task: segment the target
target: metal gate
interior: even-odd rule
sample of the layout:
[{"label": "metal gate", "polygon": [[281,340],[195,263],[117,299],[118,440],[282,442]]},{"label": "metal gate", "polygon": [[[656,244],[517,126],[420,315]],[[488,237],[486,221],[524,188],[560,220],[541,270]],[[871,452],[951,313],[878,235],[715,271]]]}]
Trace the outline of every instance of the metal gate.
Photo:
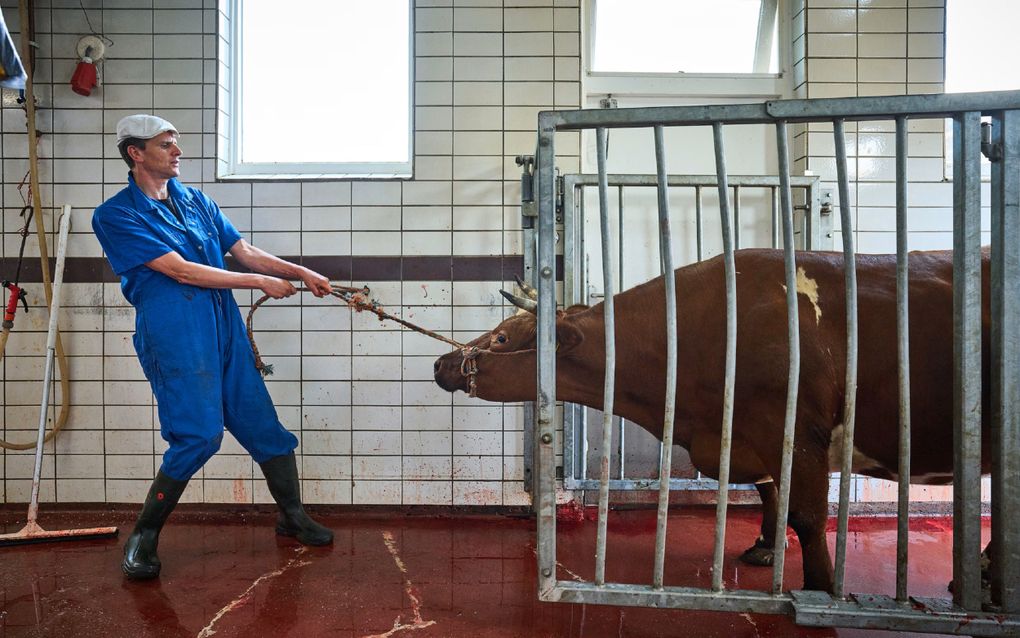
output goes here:
[{"label": "metal gate", "polygon": [[[586,258],[584,221],[586,209],[586,191],[599,185],[598,174],[569,174],[560,178],[560,216],[563,224],[564,306],[594,303],[605,295],[592,292]],[[599,480],[589,475],[590,457],[600,454],[598,443],[602,437],[597,427],[589,431],[589,422],[599,426],[601,411],[574,404],[563,406],[563,487],[567,490],[599,490]],[[825,249],[826,239],[831,246],[831,208],[822,204],[820,178],[816,176],[791,176],[790,184],[795,198],[803,203],[794,206],[796,246],[803,249]],[[647,467],[630,468],[629,456],[636,462],[649,447],[629,445],[636,433],[645,442],[651,437],[637,427],[629,427],[624,419],[613,417],[615,445],[610,458],[611,477],[609,489],[615,491],[658,490],[661,477],[649,475]],[[735,248],[742,248],[739,232],[742,209],[745,216],[756,211],[745,205],[749,194],[767,194],[769,247],[779,247],[779,180],[778,176],[730,175],[727,184],[732,204]],[[622,289],[624,278],[624,264],[628,257],[624,244],[624,233],[628,194],[657,189],[657,175],[608,174],[606,185],[616,193],[618,274],[616,282]],[[694,259],[701,262],[706,257],[703,190],[718,190],[718,181],[714,175],[671,175],[666,178],[671,191],[689,192],[693,197]],[[716,490],[718,485],[714,479],[706,478],[689,466],[677,476],[675,461],[670,482],[670,490]],[[754,485],[734,485],[729,488],[754,491]],[[656,458],[661,457],[661,442],[657,442]],[[745,240],[745,247],[756,247]],[[638,454],[633,454],[632,447],[638,447]]]},{"label": "metal gate", "polygon": [[[967,94],[773,101],[760,104],[541,112],[539,118],[537,176],[538,228],[538,385],[535,442],[535,506],[538,518],[539,599],[551,601],[792,614],[801,624],[912,630],[974,635],[999,635],[1020,630],[1020,486],[1014,478],[1020,473],[1020,219],[1020,91]],[[673,273],[663,129],[686,126],[711,126],[713,133],[726,279],[726,368],[712,589],[663,585],[669,482],[660,483],[653,573],[649,585],[605,582],[606,532],[613,427],[604,422],[599,477],[599,506],[594,581],[558,580],[556,548],[556,475],[555,244],[556,203],[555,132],[593,129],[597,135],[598,180],[602,237],[609,236],[606,134],[609,129],[645,127],[654,129],[662,273]],[[834,594],[783,590],[784,544],[777,543],[771,591],[724,590],[722,572],[734,390],[736,315],[734,245],[723,135],[724,126],[739,124],[772,125],[776,131],[782,241],[784,247],[789,350],[788,384],[776,537],[786,537],[800,361],[793,213],[787,124],[819,121],[831,124],[835,143],[844,263],[855,264],[846,159],[845,122],[894,120],[896,137],[897,334],[901,402],[896,597],[845,594],[844,584],[850,472],[857,373],[857,297],[855,268],[846,268],[847,340],[845,423],[836,548]],[[954,209],[954,495],[953,600],[909,596],[907,579],[907,528],[910,443],[907,318],[907,121],[926,118],[953,119]],[[981,229],[980,154],[991,159],[991,327],[992,517],[992,605],[983,607],[980,569],[981,389]],[[672,424],[676,384],[676,301],[672,277],[666,277],[667,341],[666,423]],[[614,335],[612,257],[607,239],[603,240],[606,335]],[[606,415],[612,415],[615,356],[612,337],[606,339]],[[658,475],[670,476],[673,427],[666,427]]]}]

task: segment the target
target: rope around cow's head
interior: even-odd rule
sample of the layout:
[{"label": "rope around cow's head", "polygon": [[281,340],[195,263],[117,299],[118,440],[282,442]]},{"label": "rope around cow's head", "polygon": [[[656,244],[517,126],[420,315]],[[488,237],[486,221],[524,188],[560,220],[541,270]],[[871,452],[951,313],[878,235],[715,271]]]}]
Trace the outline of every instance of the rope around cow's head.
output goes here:
[{"label": "rope around cow's head", "polygon": [[[476,383],[477,365],[476,358],[480,352],[479,348],[466,345],[446,337],[385,312],[376,300],[369,298],[370,289],[366,286],[359,288],[333,285],[330,295],[343,301],[356,312],[368,311],[377,315],[380,321],[389,319],[422,334],[441,341],[461,350],[463,355],[461,373],[469,379],[469,396],[476,397]],[[260,306],[272,297],[264,295],[253,304],[246,318],[247,333],[254,355],[256,369],[265,377],[273,374],[273,366],[263,362],[256,344],[252,324],[253,315]],[[298,292],[313,292],[307,288],[299,288]]]}]

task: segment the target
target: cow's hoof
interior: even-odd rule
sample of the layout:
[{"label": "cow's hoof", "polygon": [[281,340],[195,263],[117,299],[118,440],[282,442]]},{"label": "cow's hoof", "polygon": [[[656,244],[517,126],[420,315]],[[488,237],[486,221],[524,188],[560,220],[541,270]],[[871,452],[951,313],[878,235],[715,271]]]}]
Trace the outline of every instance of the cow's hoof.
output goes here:
[{"label": "cow's hoof", "polygon": [[774,565],[774,553],[773,548],[764,544],[764,542],[759,540],[739,557],[742,562],[750,565],[768,567]]}]

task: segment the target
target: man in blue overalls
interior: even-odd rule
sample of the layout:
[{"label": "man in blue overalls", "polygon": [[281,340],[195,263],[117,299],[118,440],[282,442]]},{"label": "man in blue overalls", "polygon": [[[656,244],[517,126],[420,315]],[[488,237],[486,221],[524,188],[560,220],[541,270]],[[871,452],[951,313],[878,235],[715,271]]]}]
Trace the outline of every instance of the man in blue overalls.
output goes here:
[{"label": "man in blue overalls", "polygon": [[[158,577],[161,565],[156,552],[160,530],[191,478],[219,448],[225,427],[260,465],[280,512],[276,532],[312,546],[332,543],[333,533],[309,518],[302,506],[294,451],[298,440],[282,426],[261,376],[254,367],[254,356],[231,289],[258,289],[274,298],[288,297],[297,291],[288,279],[299,279],[319,298],[331,292],[329,279],[311,270],[276,257],[247,243],[208,195],[180,183],[178,133],[169,121],[150,115],[130,115],[117,124],[117,148],[130,169],[127,187],[95,209],[92,226],[115,273],[120,276],[123,294],[136,309],[135,349],[157,400],[161,434],[169,445],[134,529],[124,548],[123,572],[135,579]],[[226,271],[224,255],[228,252],[251,273]]]}]

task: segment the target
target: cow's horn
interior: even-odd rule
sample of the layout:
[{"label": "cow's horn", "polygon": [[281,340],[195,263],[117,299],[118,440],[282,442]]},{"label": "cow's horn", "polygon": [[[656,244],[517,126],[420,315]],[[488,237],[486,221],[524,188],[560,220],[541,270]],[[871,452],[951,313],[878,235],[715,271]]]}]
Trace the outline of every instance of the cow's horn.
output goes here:
[{"label": "cow's horn", "polygon": [[500,294],[511,303],[517,307],[528,312],[533,313],[537,313],[537,302],[533,300],[520,297],[501,289]]},{"label": "cow's horn", "polygon": [[517,284],[520,289],[528,298],[533,300],[537,300],[537,290],[522,280],[520,276],[515,274],[514,276]]}]

